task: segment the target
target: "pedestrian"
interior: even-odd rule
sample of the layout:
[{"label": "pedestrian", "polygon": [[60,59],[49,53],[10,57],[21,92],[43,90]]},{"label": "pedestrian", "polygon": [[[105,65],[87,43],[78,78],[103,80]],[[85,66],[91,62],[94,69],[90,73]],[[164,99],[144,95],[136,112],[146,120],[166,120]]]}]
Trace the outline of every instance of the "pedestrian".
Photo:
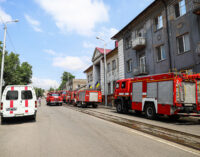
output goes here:
[{"label": "pedestrian", "polygon": [[39,105],[41,108],[41,97],[38,98]]}]

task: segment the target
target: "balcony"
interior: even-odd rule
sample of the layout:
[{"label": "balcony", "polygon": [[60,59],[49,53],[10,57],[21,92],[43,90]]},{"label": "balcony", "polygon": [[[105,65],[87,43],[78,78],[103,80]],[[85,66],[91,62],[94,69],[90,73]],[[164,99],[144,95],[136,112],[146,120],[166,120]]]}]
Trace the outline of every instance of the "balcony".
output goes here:
[{"label": "balcony", "polygon": [[193,0],[193,13],[197,15],[200,15],[200,0]]},{"label": "balcony", "polygon": [[132,44],[132,48],[135,50],[139,50],[143,49],[146,45],[146,38],[142,37],[138,37],[134,40],[133,40]]},{"label": "balcony", "polygon": [[134,76],[145,75],[149,74],[148,70],[147,69],[147,65],[146,67],[145,65],[140,67],[134,68],[133,69],[133,74]]}]

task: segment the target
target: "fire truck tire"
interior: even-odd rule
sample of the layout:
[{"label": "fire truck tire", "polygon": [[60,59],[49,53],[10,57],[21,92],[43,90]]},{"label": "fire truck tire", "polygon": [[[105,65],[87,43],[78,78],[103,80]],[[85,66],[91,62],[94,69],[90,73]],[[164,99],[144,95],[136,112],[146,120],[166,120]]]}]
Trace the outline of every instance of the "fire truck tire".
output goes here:
[{"label": "fire truck tire", "polygon": [[154,105],[150,103],[149,103],[145,105],[145,111],[144,109],[145,113],[145,117],[148,119],[155,119],[156,117],[156,113]]},{"label": "fire truck tire", "polygon": [[81,106],[82,108],[86,108],[88,106],[82,102],[81,101]]},{"label": "fire truck tire", "polygon": [[168,119],[173,120],[178,120],[180,117],[180,115],[172,115],[168,117],[170,118]]},{"label": "fire truck tire", "polygon": [[118,113],[123,113],[122,104],[121,102],[118,102],[116,106],[116,109]]},{"label": "fire truck tire", "polygon": [[96,104],[92,104],[93,109],[94,108],[97,108],[99,106]]}]

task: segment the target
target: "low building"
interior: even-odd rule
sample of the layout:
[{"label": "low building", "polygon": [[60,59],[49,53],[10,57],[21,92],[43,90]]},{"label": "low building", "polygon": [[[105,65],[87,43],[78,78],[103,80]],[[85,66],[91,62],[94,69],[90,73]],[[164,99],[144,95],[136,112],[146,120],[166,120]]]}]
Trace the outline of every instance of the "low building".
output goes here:
[{"label": "low building", "polygon": [[87,84],[87,80],[85,79],[73,79],[69,80],[66,84],[66,90],[73,91],[74,90],[85,89]]},{"label": "low building", "polygon": [[[87,88],[98,89],[96,90],[101,90],[103,97],[103,102],[105,98],[104,96],[105,94],[104,86],[105,86],[104,82],[105,78],[104,67],[105,69],[104,60],[104,50],[105,49],[96,47],[93,54],[92,61],[93,65],[92,65],[85,70],[84,73],[86,74],[87,80]],[[116,80],[120,79],[119,78],[119,70],[118,51],[117,44],[116,44],[114,49],[113,50],[109,49],[106,49],[106,62],[107,68],[106,75],[107,79],[106,86],[106,92],[108,96],[108,103],[109,105],[113,104],[112,101],[113,97],[113,93],[115,85]]]}]

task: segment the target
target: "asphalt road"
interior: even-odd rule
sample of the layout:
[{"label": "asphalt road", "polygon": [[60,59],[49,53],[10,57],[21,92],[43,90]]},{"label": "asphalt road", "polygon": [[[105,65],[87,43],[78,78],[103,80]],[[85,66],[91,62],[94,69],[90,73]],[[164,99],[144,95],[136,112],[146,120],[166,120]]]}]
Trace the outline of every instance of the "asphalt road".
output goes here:
[{"label": "asphalt road", "polygon": [[189,157],[200,156],[199,152],[194,152],[189,149],[166,142],[147,135],[138,133],[138,132],[116,124],[102,120],[86,114],[78,112],[62,106],[54,106],[50,107],[43,104],[39,108],[36,123],[28,119],[17,119],[8,121],[5,125],[0,125],[0,157],[23,157],[27,156],[40,157],[56,157],[64,156],[71,157],[121,157],[128,156],[143,157],[147,156],[160,157]]}]

